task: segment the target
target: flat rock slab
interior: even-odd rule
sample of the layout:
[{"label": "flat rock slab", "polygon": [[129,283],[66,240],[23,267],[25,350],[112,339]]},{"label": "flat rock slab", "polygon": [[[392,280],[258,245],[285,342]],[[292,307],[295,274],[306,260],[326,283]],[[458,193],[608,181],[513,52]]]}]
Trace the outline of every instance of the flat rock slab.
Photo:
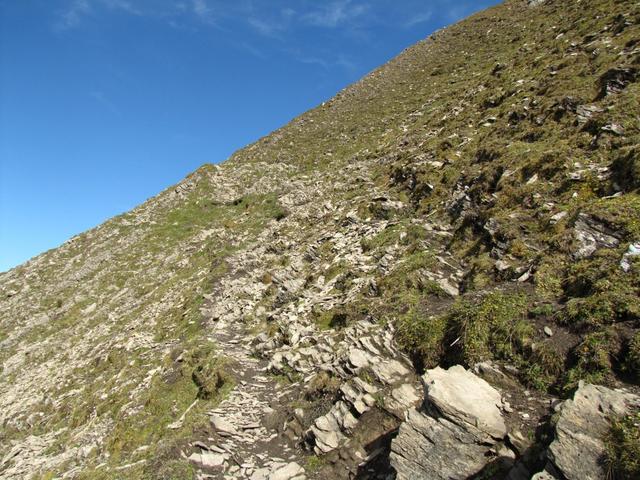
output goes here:
[{"label": "flat rock slab", "polygon": [[624,391],[612,390],[602,386],[581,383],[573,398],[564,402],[560,407],[560,416],[556,426],[556,438],[549,447],[549,458],[568,480],[596,480],[606,478],[606,472],[600,461],[605,451],[603,439],[610,427],[610,418],[623,415],[628,412],[634,407],[640,407],[640,397]]},{"label": "flat rock slab", "polygon": [[213,468],[222,467],[226,460],[226,456],[222,454],[204,451],[200,453],[193,453],[189,458],[189,460],[203,467],[208,468]]},{"label": "flat rock slab", "polygon": [[437,407],[440,412],[450,420],[462,426],[463,423],[477,430],[482,434],[486,434],[495,439],[500,439],[505,437],[507,430],[499,407],[502,403],[501,394],[484,380],[458,365],[445,370],[439,367],[427,371],[423,377],[426,393],[426,400]]},{"label": "flat rock slab", "polygon": [[268,475],[268,480],[296,480],[304,478],[304,469],[294,461],[275,470]]},{"label": "flat rock slab", "polygon": [[225,435],[225,434],[230,435],[237,435],[238,433],[234,426],[229,422],[222,417],[214,414],[210,416],[210,421],[215,430],[220,434]]}]

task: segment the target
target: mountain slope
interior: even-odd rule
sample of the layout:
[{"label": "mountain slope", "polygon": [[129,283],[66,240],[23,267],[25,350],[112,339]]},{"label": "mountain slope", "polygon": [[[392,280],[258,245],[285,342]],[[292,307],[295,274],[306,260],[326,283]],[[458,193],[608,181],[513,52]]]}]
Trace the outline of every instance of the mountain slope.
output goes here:
[{"label": "mountain slope", "polygon": [[[618,386],[637,383],[640,372],[640,277],[633,245],[640,241],[640,187],[638,77],[640,8],[633,1],[535,2],[511,0],[430,36],[336,96],[216,166],[205,166],[148,202],[0,276],[0,445],[2,478],[52,478],[59,475],[82,478],[190,478],[202,471],[240,477],[286,469],[291,460],[306,468],[306,476],[382,478],[390,471],[388,446],[409,405],[422,397],[418,376],[425,368],[492,361],[509,373],[515,411],[508,422],[544,447],[551,439],[535,427],[551,413],[542,407],[520,416],[528,401],[518,393],[530,388],[540,403],[571,395],[580,380]],[[220,435],[220,421],[241,435]],[[195,442],[214,443],[222,452],[196,446]]]}]

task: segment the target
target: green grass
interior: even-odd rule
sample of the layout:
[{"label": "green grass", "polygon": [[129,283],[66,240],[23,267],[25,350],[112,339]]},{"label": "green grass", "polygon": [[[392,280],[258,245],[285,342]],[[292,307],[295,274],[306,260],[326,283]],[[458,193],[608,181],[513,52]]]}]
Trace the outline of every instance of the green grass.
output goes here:
[{"label": "green grass", "polygon": [[625,356],[625,370],[631,374],[635,379],[636,382],[640,383],[640,332],[636,332],[631,338],[628,342],[626,355]]},{"label": "green grass", "polygon": [[[279,200],[281,187],[306,175],[321,175],[331,187],[326,196],[335,205],[347,205],[362,216],[392,220],[384,230],[361,240],[362,250],[377,259],[396,245],[403,261],[387,275],[377,274],[378,297],[358,296],[352,304],[314,316],[320,329],[340,328],[367,316],[396,323],[398,340],[420,368],[455,363],[470,365],[487,358],[516,365],[525,384],[569,395],[580,379],[604,383],[620,374],[636,380],[640,369],[638,260],[627,273],[618,264],[629,243],[640,239],[638,145],[640,138],[640,83],[631,83],[620,93],[602,98],[599,78],[608,70],[634,61],[624,56],[640,33],[635,23],[614,34],[617,14],[624,10],[637,17],[637,6],[611,0],[587,2],[552,2],[535,9],[514,1],[477,15],[422,42],[329,101],[234,155],[219,171],[243,170],[229,181],[239,197],[230,201],[215,183],[219,167],[205,166],[187,178],[184,192],[176,195],[173,187],[132,212],[119,216],[43,256],[35,276],[20,266],[15,273],[32,291],[20,310],[2,315],[2,363],[14,354],[19,341],[32,345],[31,364],[52,359],[64,366],[84,338],[94,338],[102,356],[86,351],[78,367],[23,415],[22,421],[34,412],[44,414],[29,431],[9,426],[0,435],[2,443],[68,426],[82,428],[94,419],[116,421],[108,442],[113,451],[107,468],[83,472],[87,478],[112,478],[115,464],[138,459],[131,453],[144,441],[156,445],[148,454],[149,463],[126,472],[133,478],[191,478],[194,470],[176,458],[176,448],[205,418],[198,409],[216,401],[228,387],[222,359],[200,349],[205,335],[199,311],[205,293],[228,273],[227,258],[255,240],[268,224],[287,221],[289,213]],[[592,216],[619,233],[620,248],[599,251],[591,258],[575,261],[574,222],[580,213]],[[434,254],[442,247],[465,269],[461,299],[454,301],[426,274],[440,267]],[[160,354],[162,349],[121,350],[108,342],[139,333],[151,333],[153,341],[184,350],[188,360],[180,367]],[[565,357],[549,339],[536,339],[532,321],[543,319],[576,334],[578,345]],[[407,205],[398,215],[370,208],[370,185],[354,182],[351,166],[362,166],[376,190]],[[335,260],[334,244],[328,240],[319,250],[327,279],[340,277],[338,292],[352,286],[350,265]],[[165,365],[171,377],[157,377],[138,399],[140,411],[132,418],[118,416],[133,389],[151,368]],[[533,290],[501,293],[508,279],[496,272],[495,263],[500,255],[518,272],[531,270]],[[195,398],[200,399],[182,431],[167,436],[165,423]],[[585,125],[577,125],[575,106],[594,103],[603,110]],[[281,238],[294,241],[316,225],[302,221],[282,229]],[[131,307],[111,319],[108,314],[119,308],[118,294],[126,290]],[[269,268],[293,264],[292,254],[273,255]],[[57,452],[75,441],[70,429],[50,449]],[[624,126],[625,134],[617,137],[600,129],[611,122]],[[47,314],[50,320],[32,329],[19,330],[39,314]],[[96,300],[95,292],[102,296],[95,315],[83,316],[81,311]],[[447,232],[429,232],[421,223],[446,227]],[[53,405],[46,397],[56,399],[76,390],[80,392]],[[557,211],[568,214],[555,224],[549,220]],[[551,17],[557,20],[557,31],[550,35],[548,25]],[[495,235],[489,235],[486,226],[490,218],[496,225]],[[273,301],[274,286],[264,298],[266,307]],[[214,233],[204,241],[199,235],[206,229]],[[269,174],[276,180],[272,189],[266,187]],[[585,39],[598,31],[598,43]],[[13,382],[19,371],[2,378]],[[580,180],[569,176],[582,169]],[[139,330],[127,330],[140,320]]]},{"label": "green grass", "polygon": [[[183,352],[183,361],[178,365],[171,365],[168,372],[161,376],[156,376],[149,387],[137,401],[143,408],[134,414],[116,416],[116,425],[106,442],[112,461],[121,463],[141,445],[154,445],[161,440],[167,442],[174,436],[179,437],[193,433],[194,428],[207,422],[204,412],[222,398],[234,382],[225,371],[224,363],[216,354],[211,344],[205,344],[196,346]],[[175,421],[196,399],[201,400],[188,415],[184,426],[174,434],[166,426]],[[169,358],[164,362],[172,362]]]},{"label": "green grass", "polygon": [[533,343],[533,329],[528,317],[529,298],[525,294],[493,292],[475,301],[461,300],[454,303],[447,313],[436,316],[427,316],[428,307],[420,303],[413,304],[407,312],[399,316],[397,323],[397,339],[402,348],[408,352],[420,370],[442,364],[447,365],[460,364],[469,367],[486,360],[504,361],[518,367],[521,372],[520,379],[525,384],[541,390],[546,390],[557,383],[563,368],[563,358],[546,343]]},{"label": "green grass", "polygon": [[581,343],[574,349],[572,361],[573,366],[566,372],[562,384],[562,389],[565,394],[568,394],[577,388],[579,380],[583,380],[588,383],[603,383],[612,373],[612,354],[615,350],[615,344],[613,336],[610,330],[602,330],[587,335]]},{"label": "green grass", "polygon": [[608,469],[607,478],[612,478],[622,480],[630,480],[640,478],[640,412],[636,412],[622,417],[612,419],[612,424],[609,433],[605,438],[606,448],[606,458],[605,463]]}]

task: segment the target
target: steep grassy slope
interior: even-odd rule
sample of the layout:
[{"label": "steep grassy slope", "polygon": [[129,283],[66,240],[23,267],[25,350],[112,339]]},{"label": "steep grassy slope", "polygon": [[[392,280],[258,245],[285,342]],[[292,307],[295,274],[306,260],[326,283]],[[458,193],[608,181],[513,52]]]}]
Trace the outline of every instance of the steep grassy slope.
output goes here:
[{"label": "steep grassy slope", "polygon": [[[526,282],[535,286],[527,300],[531,314],[567,328],[586,342],[575,350],[567,377],[557,380],[564,359],[551,359],[542,376],[533,382],[560,382],[560,388],[570,388],[580,376],[602,380],[614,365],[619,374],[639,375],[632,362],[638,316],[639,279],[636,271],[624,272],[618,264],[631,243],[640,240],[640,217],[638,139],[638,8],[633,2],[596,1],[586,6],[581,2],[550,2],[531,9],[525,2],[510,2],[433,35],[316,109],[233,157],[235,161],[285,162],[314,172],[346,163],[372,160],[377,184],[412,205],[405,217],[425,215],[452,230],[449,250],[468,267],[462,286],[467,292],[486,290],[527,273]],[[614,248],[586,255],[577,251],[583,243],[585,220],[597,230],[612,233]],[[592,345],[599,362],[580,357]]]},{"label": "steep grassy slope", "polygon": [[[640,7],[633,1],[596,0],[588,2],[551,0],[534,7],[522,0],[511,0],[429,37],[327,102],[238,153],[219,167],[206,166],[145,204],[0,276],[0,451],[6,451],[0,469],[9,478],[67,473],[74,475],[138,478],[189,477],[195,469],[177,453],[191,439],[209,428],[205,415],[235,382],[225,373],[224,356],[210,340],[212,320],[201,315],[203,296],[220,286],[212,302],[227,302],[253,334],[286,330],[288,317],[258,313],[258,305],[271,312],[311,296],[321,277],[337,300],[330,307],[319,300],[312,311],[299,307],[299,321],[319,331],[333,332],[366,318],[396,326],[396,339],[419,370],[439,364],[472,364],[489,359],[511,365],[523,386],[566,397],[581,379],[614,384],[640,382],[640,278],[638,256],[624,255],[640,238],[640,166],[639,137]],[[261,247],[266,251],[255,267],[261,300],[249,304],[252,291],[234,290],[232,279],[248,279],[242,259]],[[201,399],[178,429],[167,429],[196,399]],[[285,273],[301,287],[283,288],[272,278]]]},{"label": "steep grassy slope", "polygon": [[[203,297],[217,277],[224,274],[224,257],[239,249],[281,212],[274,194],[238,171],[238,178],[248,183],[235,185],[215,167],[207,166],[133,211],[116,218],[3,275],[2,342],[2,441],[10,458],[12,444],[25,442],[23,456],[31,448],[41,471],[47,471],[47,462],[41,462],[43,453],[54,458],[53,465],[87,455],[98,445],[106,444],[113,462],[120,462],[139,446],[188,434],[193,424],[174,431],[165,428],[198,397],[206,397],[197,408],[203,409],[218,396],[216,391],[204,393],[192,373],[216,361],[215,346],[207,341],[199,309]],[[158,379],[163,363],[180,355],[189,360]],[[265,173],[260,180],[276,186],[277,180]],[[222,391],[233,381],[223,378]],[[30,470],[15,472],[20,477]],[[272,169],[274,177],[280,169]]]}]

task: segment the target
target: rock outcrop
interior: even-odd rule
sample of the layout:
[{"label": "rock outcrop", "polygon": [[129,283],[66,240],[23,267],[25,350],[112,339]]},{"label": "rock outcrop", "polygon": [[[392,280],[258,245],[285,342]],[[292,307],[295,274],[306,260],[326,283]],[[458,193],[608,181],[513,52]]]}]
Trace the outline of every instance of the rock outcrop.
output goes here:
[{"label": "rock outcrop", "polygon": [[[548,457],[554,467],[568,480],[597,480],[607,478],[608,473],[603,461],[605,450],[604,440],[611,425],[611,419],[620,417],[635,408],[640,408],[640,396],[628,392],[612,390],[602,386],[581,383],[572,399],[568,399],[558,406],[559,417],[555,429],[555,438],[548,449]],[[554,468],[548,468],[549,471],[554,472]]]},{"label": "rock outcrop", "polygon": [[[425,400],[421,408],[409,410],[406,420],[401,426],[398,435],[392,442],[391,462],[396,471],[398,480],[423,479],[465,479],[481,471],[487,463],[496,457],[496,446],[507,434],[507,429],[500,409],[502,402],[500,393],[485,381],[460,366],[455,366],[445,370],[438,368],[427,371],[423,377],[425,393]],[[505,455],[512,457],[513,453]]]}]

